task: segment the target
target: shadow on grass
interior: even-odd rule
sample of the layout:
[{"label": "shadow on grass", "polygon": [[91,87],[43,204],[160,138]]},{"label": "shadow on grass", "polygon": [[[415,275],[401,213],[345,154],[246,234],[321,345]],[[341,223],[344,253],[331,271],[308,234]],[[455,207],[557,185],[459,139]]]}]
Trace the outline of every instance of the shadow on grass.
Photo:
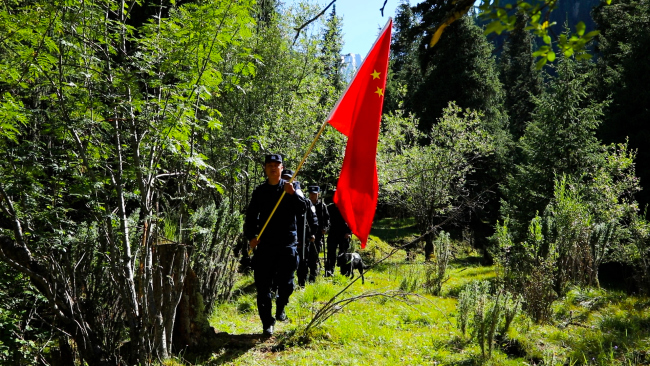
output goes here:
[{"label": "shadow on grass", "polygon": [[483,262],[484,260],[482,256],[467,256],[463,257],[457,258],[451,260],[450,263],[452,266],[461,267],[472,267],[483,266],[484,264]]},{"label": "shadow on grass", "polygon": [[[209,336],[201,350],[184,356],[184,359],[190,361],[194,364],[215,365],[227,364],[234,361],[253,349],[272,351],[277,341],[275,337],[268,337],[261,334],[232,334],[225,332],[219,332]],[[213,359],[215,354],[220,355]]]},{"label": "shadow on grass", "polygon": [[402,219],[392,218],[384,218],[375,222],[371,230],[370,234],[377,237],[386,242],[391,243],[398,241],[403,238],[419,235],[413,218]]}]

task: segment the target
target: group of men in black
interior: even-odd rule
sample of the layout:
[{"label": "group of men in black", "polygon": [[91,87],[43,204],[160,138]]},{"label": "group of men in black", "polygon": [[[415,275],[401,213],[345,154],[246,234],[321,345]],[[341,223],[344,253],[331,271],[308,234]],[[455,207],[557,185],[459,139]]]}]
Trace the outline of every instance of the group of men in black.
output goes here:
[{"label": "group of men in black", "polygon": [[[294,172],[284,168],[281,154],[270,154],[265,156],[264,169],[267,178],[266,182],[255,188],[246,212],[244,234],[254,252],[251,262],[257,294],[258,313],[262,322],[264,336],[269,336],[273,334],[275,322],[287,320],[285,308],[294,289],[294,275],[297,270],[299,286],[304,287],[307,281],[314,282],[318,274],[319,266],[319,255],[324,243],[324,234],[328,233],[324,270],[327,277],[334,273],[337,253],[345,253],[349,250],[351,231],[334,202],[327,206],[320,197],[320,186],[309,186],[309,198],[305,197],[298,182],[289,183]],[[273,317],[272,302],[275,293],[276,300],[276,311]],[[263,227],[262,237],[257,238]],[[285,197],[277,204],[284,192]]]}]

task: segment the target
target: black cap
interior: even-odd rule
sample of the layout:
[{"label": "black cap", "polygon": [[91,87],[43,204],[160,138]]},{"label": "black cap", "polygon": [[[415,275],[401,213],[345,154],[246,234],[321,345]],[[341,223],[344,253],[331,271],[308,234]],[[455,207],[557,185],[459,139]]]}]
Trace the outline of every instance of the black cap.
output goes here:
[{"label": "black cap", "polygon": [[318,186],[309,186],[308,188],[308,192],[311,193],[320,193],[320,187]]},{"label": "black cap", "polygon": [[282,156],[279,154],[269,154],[265,156],[265,159],[264,163],[267,164],[265,163],[275,162],[282,163]]},{"label": "black cap", "polygon": [[288,169],[284,169],[281,174],[281,176],[288,176],[292,177],[294,173],[292,170]]}]

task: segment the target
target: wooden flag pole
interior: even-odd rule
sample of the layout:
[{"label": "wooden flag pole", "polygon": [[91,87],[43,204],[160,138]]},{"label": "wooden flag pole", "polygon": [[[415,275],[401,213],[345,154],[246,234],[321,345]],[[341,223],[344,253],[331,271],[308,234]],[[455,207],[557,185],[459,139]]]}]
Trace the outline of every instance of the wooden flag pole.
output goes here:
[{"label": "wooden flag pole", "polygon": [[[322,125],[320,129],[302,159],[295,171],[288,184],[292,184],[299,171],[306,160],[308,156],[311,152],[317,141],[319,139],[328,123],[329,117]],[[266,221],[260,232],[257,236],[258,241],[259,241],[272,216],[273,216],[279,205],[286,193],[286,191],[283,191],[281,196]],[[249,255],[252,255],[253,248],[249,248]]]}]

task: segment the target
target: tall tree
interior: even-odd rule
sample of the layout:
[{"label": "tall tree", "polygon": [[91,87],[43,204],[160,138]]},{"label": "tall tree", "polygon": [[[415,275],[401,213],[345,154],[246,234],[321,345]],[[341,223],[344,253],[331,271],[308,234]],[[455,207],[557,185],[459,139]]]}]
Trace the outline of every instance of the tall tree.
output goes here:
[{"label": "tall tree", "polygon": [[413,36],[418,21],[416,16],[408,2],[404,1],[398,5],[394,22],[394,32],[391,47],[389,70],[386,87],[386,91],[383,108],[385,113],[392,112],[396,112],[404,103],[404,99],[409,91],[417,90],[422,80],[420,70],[418,52],[418,47],[421,41],[421,36]]},{"label": "tall tree", "polygon": [[650,204],[650,148],[647,143],[650,138],[650,127],[647,123],[650,119],[650,94],[647,89],[650,84],[650,55],[646,52],[650,45],[650,25],[648,21],[650,14],[650,6],[647,2],[639,1],[619,0],[608,6],[603,5],[594,10],[594,17],[601,32],[597,46],[600,56],[598,62],[598,85],[596,92],[600,100],[611,99],[611,103],[606,107],[602,125],[599,130],[599,135],[605,142],[623,142],[628,138],[630,148],[638,150],[637,171],[644,189],[636,195],[642,205]]},{"label": "tall tree", "polygon": [[445,16],[444,1],[424,1],[409,10],[403,6],[401,16],[403,27],[398,35],[400,54],[395,54],[396,66],[391,81],[397,90],[401,84],[404,110],[417,116],[418,128],[424,133],[429,133],[449,101],[454,101],[459,107],[473,109],[480,113],[482,128],[491,135],[495,153],[483,158],[483,162],[474,166],[481,167],[468,174],[474,183],[470,196],[474,197],[489,191],[489,202],[470,215],[477,245],[481,247],[486,245],[485,237],[491,235],[493,225],[498,217],[498,200],[495,195],[497,184],[502,181],[511,158],[511,138],[507,126],[507,116],[503,110],[503,92],[491,46],[472,17],[465,16],[449,25],[433,48],[428,47],[433,36],[429,29]]},{"label": "tall tree", "polygon": [[557,76],[553,78],[547,92],[534,99],[536,106],[532,118],[518,144],[522,157],[522,162],[516,165],[504,188],[505,200],[502,210],[503,217],[509,217],[517,234],[524,235],[524,231],[531,219],[538,213],[542,213],[553,196],[555,177],[564,174],[571,175],[577,172],[590,172],[597,163],[600,143],[594,134],[601,121],[604,104],[590,100],[584,86],[591,75],[588,71],[590,65],[580,64],[572,58],[561,58],[557,70]]},{"label": "tall tree", "polygon": [[513,139],[517,140],[523,135],[526,125],[530,121],[533,110],[535,106],[533,98],[541,94],[543,81],[539,70],[537,70],[532,52],[534,39],[530,31],[525,29],[525,14],[519,13],[517,26],[509,35],[500,58],[500,78],[504,86],[505,99],[504,104],[509,117],[509,126]]},{"label": "tall tree", "polygon": [[342,33],[342,19],[336,13],[336,6],[334,5],[325,23],[322,36],[322,40],[321,53],[319,58],[323,66],[323,73],[328,83],[332,88],[330,95],[336,98],[345,87],[344,76],[342,73],[342,68],[343,64],[342,55],[343,40]]},{"label": "tall tree", "polygon": [[176,307],[179,303],[189,262],[187,235],[167,239],[160,221],[175,214],[169,202],[183,201],[174,226],[182,234],[189,215],[187,208],[201,188],[211,189],[202,141],[209,138],[218,113],[208,107],[208,101],[230,82],[215,66],[220,63],[225,49],[250,37],[253,21],[249,14],[252,2],[215,0],[198,4],[148,3],[151,16],[144,22],[133,21],[126,1],[87,1],[83,3],[41,2],[14,2],[0,10],[3,31],[0,76],[2,126],[0,138],[0,260],[29,280],[45,299],[49,311],[42,317],[62,334],[73,339],[82,360],[88,364],[148,363],[153,359],[170,356]]},{"label": "tall tree", "polygon": [[[497,144],[507,145],[508,138],[506,133],[507,119],[503,112],[503,90],[499,79],[495,60],[492,54],[492,47],[483,35],[483,31],[475,24],[473,18],[466,16],[449,26],[434,48],[428,48],[428,33],[419,33],[423,35],[418,54],[422,78],[417,88],[413,88],[410,98],[406,100],[405,107],[419,117],[420,131],[428,132],[440,116],[449,101],[455,101],[459,107],[472,109],[483,113],[485,117],[483,122],[487,131],[499,136]],[[421,32],[428,27],[427,20],[431,19],[423,7],[418,6],[413,10],[424,20],[415,28]]]}]

